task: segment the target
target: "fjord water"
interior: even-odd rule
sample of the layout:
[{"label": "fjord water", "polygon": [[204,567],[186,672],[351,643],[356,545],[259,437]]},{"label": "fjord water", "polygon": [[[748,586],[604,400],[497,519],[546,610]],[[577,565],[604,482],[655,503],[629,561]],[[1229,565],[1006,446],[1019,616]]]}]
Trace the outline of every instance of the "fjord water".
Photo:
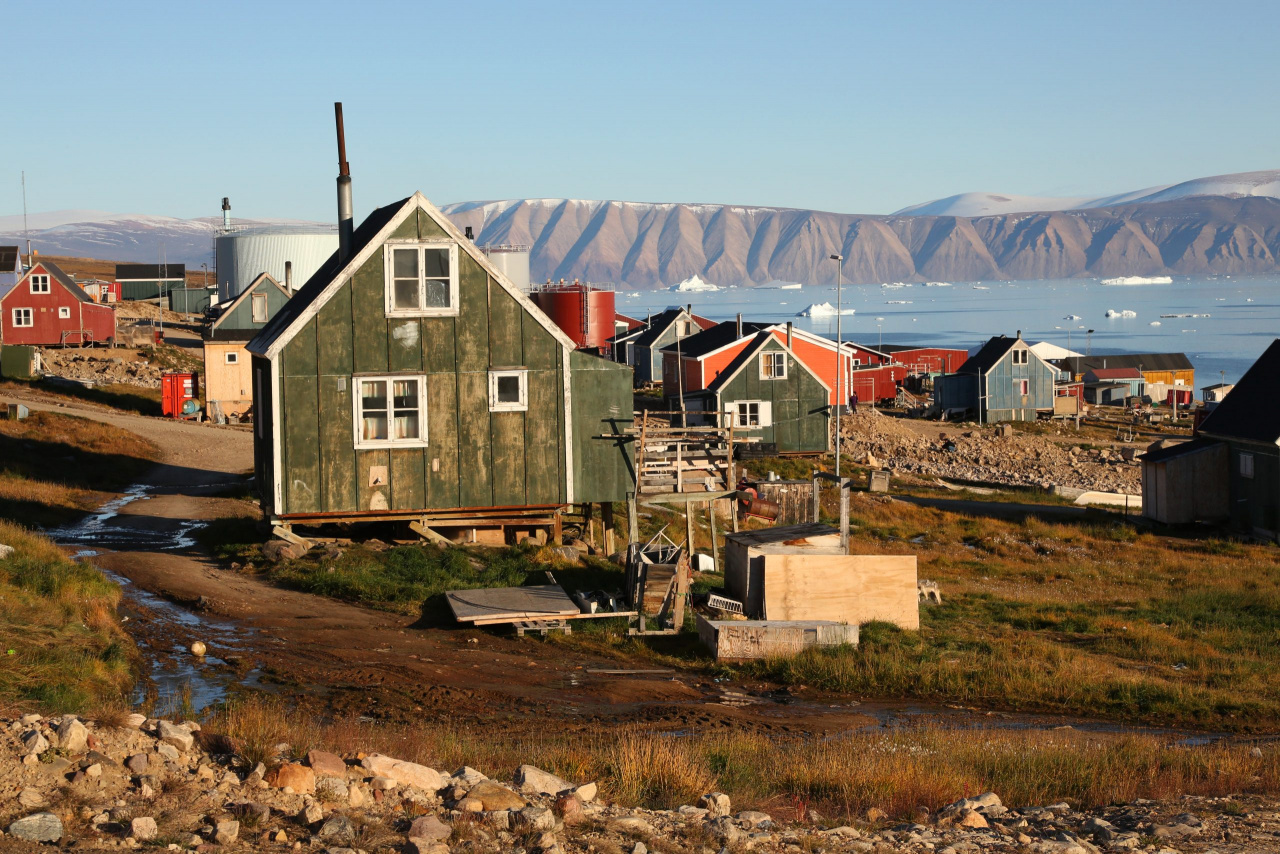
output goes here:
[{"label": "fjord water", "polygon": [[[842,289],[843,304],[857,313],[842,319],[844,338],[874,347],[879,343],[950,346],[973,350],[994,335],[1022,333],[1029,342],[1046,341],[1083,353],[1091,346],[1093,353],[1184,352],[1196,367],[1198,387],[1225,380],[1234,383],[1280,332],[1280,275],[1241,277],[1174,277],[1172,284],[1104,285],[1097,279],[968,282],[949,285],[845,285]],[[695,312],[716,320],[732,319],[740,311],[745,320],[772,322],[794,321],[796,327],[834,338],[836,317],[801,318],[794,316],[813,303],[835,302],[835,286],[818,285],[789,290],[737,287],[712,292],[620,291],[617,302],[618,312],[640,317],[676,304],[693,304]],[[1137,317],[1105,317],[1108,310],[1136,312]],[[1210,315],[1198,317],[1161,318],[1167,314]]]}]

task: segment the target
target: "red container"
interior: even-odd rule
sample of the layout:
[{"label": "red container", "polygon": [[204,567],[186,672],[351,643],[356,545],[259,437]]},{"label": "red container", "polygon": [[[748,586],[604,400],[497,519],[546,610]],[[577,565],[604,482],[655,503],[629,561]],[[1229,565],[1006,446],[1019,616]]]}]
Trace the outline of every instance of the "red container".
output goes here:
[{"label": "red container", "polygon": [[189,417],[199,412],[198,399],[198,376],[194,373],[182,373],[173,372],[162,374],[162,414],[167,417],[178,418]]},{"label": "red container", "polygon": [[577,348],[603,352],[609,349],[608,339],[615,335],[615,292],[576,282],[569,284],[550,284],[541,286],[530,295],[540,309],[560,328],[573,339]]}]

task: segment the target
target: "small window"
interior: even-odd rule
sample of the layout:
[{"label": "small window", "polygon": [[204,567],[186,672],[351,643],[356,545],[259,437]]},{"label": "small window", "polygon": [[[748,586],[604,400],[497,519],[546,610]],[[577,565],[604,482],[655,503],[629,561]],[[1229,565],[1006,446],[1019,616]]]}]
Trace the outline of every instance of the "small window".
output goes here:
[{"label": "small window", "polygon": [[1253,478],[1254,474],[1254,457],[1252,453],[1239,453],[1239,472],[1241,477],[1246,478]]},{"label": "small window", "polygon": [[787,361],[785,352],[766,352],[761,355],[760,363],[761,369],[761,378],[766,380],[779,379],[787,379]]},{"label": "small window", "polygon": [[33,327],[33,312],[31,308],[15,308],[12,312],[13,327]]},{"label": "small window", "polygon": [[489,378],[490,402],[490,411],[498,412],[509,411],[528,411],[527,388],[527,371],[523,369],[490,371]]},{"label": "small window", "polygon": [[233,351],[229,352],[225,352],[224,359],[225,364],[238,364],[238,353]]},{"label": "small window", "polygon": [[70,308],[65,306],[61,306],[58,310],[58,317],[61,319],[68,319],[71,317],[71,313]]},{"label": "small window", "polygon": [[862,363],[861,358],[853,358],[851,361],[853,367],[860,367]]},{"label": "small window", "polygon": [[257,323],[266,323],[268,320],[267,294],[256,293],[251,296],[251,313],[252,322]]},{"label": "small window", "polygon": [[680,321],[678,324],[677,333],[678,337],[682,338],[689,337],[693,334],[693,323],[690,321]]},{"label": "small window", "polygon": [[355,443],[356,448],[376,448],[394,446],[422,446],[427,444],[424,377],[384,377],[358,377],[354,379]]},{"label": "small window", "polygon": [[30,292],[33,294],[46,294],[50,293],[50,277],[46,274],[38,274],[30,276]]},{"label": "small window", "polygon": [[1021,379],[1019,380],[1014,380],[1016,393],[1022,396],[1027,396],[1029,393],[1029,379]]},{"label": "small window", "polygon": [[386,312],[390,316],[446,316],[458,314],[458,246],[452,242],[409,243],[389,243],[384,247]]},{"label": "small window", "polygon": [[734,427],[752,429],[771,426],[771,403],[766,401],[738,401],[730,404],[728,410],[733,420]]},{"label": "small window", "polygon": [[1025,365],[1029,364],[1029,350],[1025,349],[1014,349],[1012,352],[1012,365]]}]

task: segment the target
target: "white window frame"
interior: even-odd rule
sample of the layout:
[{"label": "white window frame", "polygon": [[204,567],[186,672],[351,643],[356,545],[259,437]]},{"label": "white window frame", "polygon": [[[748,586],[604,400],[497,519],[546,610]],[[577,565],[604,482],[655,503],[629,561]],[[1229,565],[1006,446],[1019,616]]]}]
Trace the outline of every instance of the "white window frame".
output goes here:
[{"label": "white window frame", "polygon": [[1013,380],[1015,387],[1015,394],[1021,396],[1029,396],[1029,380],[1024,378],[1025,379],[1015,379]]},{"label": "white window frame", "polygon": [[239,365],[238,352],[232,351],[228,351],[224,353],[224,364],[233,365]]},{"label": "white window frame", "polygon": [[1254,454],[1241,452],[1239,455],[1239,472],[1241,477],[1251,479],[1254,477]]},{"label": "white window frame", "polygon": [[[251,295],[251,322],[256,323],[265,323],[269,320],[268,313],[268,296],[264,293],[255,293]],[[261,317],[257,309],[259,305],[261,305]]]},{"label": "white window frame", "polygon": [[[361,449],[407,448],[428,447],[428,437],[426,389],[426,375],[394,374],[379,374],[377,375],[358,375],[352,378],[352,407],[354,448]],[[361,423],[364,415],[361,391],[361,382],[382,381],[389,383],[387,399],[388,439],[362,439]],[[418,383],[418,407],[419,437],[408,439],[395,439],[390,436],[394,420],[394,388],[393,384],[398,381],[412,381]]]},{"label": "white window frame", "polygon": [[[408,241],[388,241],[383,245],[384,261],[384,306],[386,317],[434,317],[459,315],[459,247],[455,242],[444,240],[422,241],[412,240]],[[394,304],[394,282],[393,251],[397,250],[412,249],[418,249],[418,280],[420,307],[413,309],[395,309]],[[422,252],[431,249],[447,249],[449,253],[449,307],[425,307],[425,271]]]},{"label": "white window frame", "polygon": [[51,293],[50,275],[46,274],[33,274],[30,278],[30,294],[47,294]]},{"label": "white window frame", "polygon": [[1027,349],[1013,349],[1013,365],[1028,365],[1030,351]]},{"label": "white window frame", "polygon": [[[16,328],[30,328],[34,326],[34,310],[31,308],[14,308],[12,311],[12,325]],[[22,321],[25,314],[25,322]]]},{"label": "white window frame", "polygon": [[59,306],[58,309],[58,315],[59,319],[70,319],[71,315],[70,307],[66,306]]},{"label": "white window frame", "polygon": [[[732,423],[735,429],[757,430],[772,427],[771,406],[771,401],[755,400],[737,400],[730,402],[727,408],[728,415],[733,419]],[[748,407],[754,404],[757,408],[756,413],[757,424],[744,423],[743,413],[740,408]]]},{"label": "white window frame", "polygon": [[[788,360],[785,352],[779,350],[762,352],[759,357],[760,379],[765,380],[786,380],[788,376]],[[769,360],[773,361],[775,369],[780,364],[782,373],[770,373],[765,365]]]},{"label": "white window frame", "polygon": [[[528,371],[524,367],[514,369],[497,369],[489,371],[489,408],[491,412],[523,412],[528,410]],[[505,377],[517,377],[519,384],[519,402],[502,402],[498,400],[498,385],[499,379]]]}]

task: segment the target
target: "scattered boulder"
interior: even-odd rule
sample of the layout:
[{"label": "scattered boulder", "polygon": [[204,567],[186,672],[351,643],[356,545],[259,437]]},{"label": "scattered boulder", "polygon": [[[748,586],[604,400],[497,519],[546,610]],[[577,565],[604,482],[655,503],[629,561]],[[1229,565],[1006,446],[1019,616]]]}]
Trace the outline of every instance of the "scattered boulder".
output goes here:
[{"label": "scattered boulder", "polygon": [[23,840],[33,842],[57,842],[63,837],[63,828],[61,820],[57,815],[47,812],[41,812],[21,818],[10,824],[7,830],[8,834]]},{"label": "scattered boulder", "polygon": [[314,791],[316,798],[326,803],[346,803],[349,798],[349,790],[347,785],[343,780],[330,776],[316,778]]},{"label": "scattered boulder", "polygon": [[355,826],[347,816],[336,813],[326,820],[317,832],[317,838],[326,843],[341,845],[348,845],[354,840],[356,831]]},{"label": "scattered boulder", "polygon": [[277,563],[287,560],[296,560],[305,556],[309,549],[303,545],[283,540],[269,540],[261,548],[262,556],[270,562]]},{"label": "scattered boulder", "polygon": [[312,750],[307,753],[307,763],[312,769],[317,777],[330,777],[345,778],[347,774],[347,767],[343,759],[335,754],[324,751]]},{"label": "scattered boulder", "polygon": [[148,841],[154,839],[158,834],[158,828],[155,819],[151,817],[138,817],[131,820],[129,826],[129,836],[139,841]]},{"label": "scattered boulder", "polygon": [[220,845],[230,845],[236,842],[238,838],[240,829],[240,821],[232,820],[217,821],[214,831],[213,836],[214,841]]},{"label": "scattered boulder", "polygon": [[583,803],[575,793],[568,792],[558,796],[553,806],[553,812],[567,825],[573,825],[583,822],[585,818]]},{"label": "scattered boulder", "polygon": [[280,789],[288,788],[296,794],[310,794],[315,792],[315,775],[311,768],[295,763],[285,763],[270,770],[264,779],[267,784]]},{"label": "scattered boulder", "polygon": [[578,787],[574,791],[575,796],[584,803],[591,803],[595,798],[599,789],[595,782],[591,782]]},{"label": "scattered boulder", "polygon": [[734,818],[743,826],[749,828],[755,828],[771,824],[772,820],[768,814],[758,811],[744,811],[738,813]]},{"label": "scattered boulder", "polygon": [[194,737],[189,728],[171,723],[163,720],[157,723],[157,737],[162,743],[170,745],[180,751],[187,752],[193,747]]},{"label": "scattered boulder", "polygon": [[502,810],[521,809],[528,803],[513,791],[491,780],[485,780],[472,787],[469,791],[466,799],[479,802],[481,806],[480,811],[488,812]]},{"label": "scattered boulder", "polygon": [[699,800],[698,806],[707,810],[708,818],[714,819],[730,815],[731,805],[729,796],[719,792],[704,794]]},{"label": "scattered boulder", "polygon": [[425,815],[414,820],[407,835],[411,840],[416,839],[434,841],[440,841],[447,840],[452,834],[451,828],[434,815]]},{"label": "scattered boulder", "polygon": [[46,806],[47,802],[45,796],[38,790],[34,788],[28,787],[20,791],[17,799],[20,806],[26,809],[37,809]]},{"label": "scattered boulder", "polygon": [[49,749],[50,746],[48,741],[39,730],[32,730],[25,732],[21,739],[23,744],[24,755],[33,756],[38,755]]},{"label": "scattered boulder", "polygon": [[398,760],[377,754],[365,758],[361,765],[372,774],[390,779],[401,785],[413,786],[425,792],[434,793],[444,787],[445,781],[441,774],[433,769],[414,763]]},{"label": "scattered boulder", "polygon": [[527,806],[519,811],[516,817],[517,822],[525,828],[536,831],[543,831],[554,830],[556,823],[556,818],[553,812],[545,807]]},{"label": "scattered boulder", "polygon": [[72,755],[85,752],[88,746],[89,730],[77,719],[69,716],[64,718],[62,722],[57,729],[58,742],[59,748]]},{"label": "scattered boulder", "polygon": [[575,788],[574,784],[568,782],[557,776],[530,765],[522,765],[516,772],[514,781],[517,787],[522,791],[529,793],[553,796]]}]

